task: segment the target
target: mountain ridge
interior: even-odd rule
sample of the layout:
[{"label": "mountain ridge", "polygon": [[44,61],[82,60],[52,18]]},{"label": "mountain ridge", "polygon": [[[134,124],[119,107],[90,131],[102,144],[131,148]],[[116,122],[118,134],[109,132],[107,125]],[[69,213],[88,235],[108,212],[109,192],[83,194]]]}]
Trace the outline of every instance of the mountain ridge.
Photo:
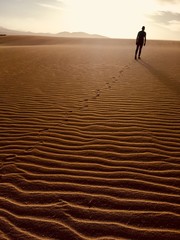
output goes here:
[{"label": "mountain ridge", "polygon": [[36,33],[28,31],[21,31],[5,28],[0,26],[0,36],[7,35],[27,35],[44,36],[55,36],[59,37],[74,38],[108,38],[108,37],[96,34],[91,34],[84,32],[70,32],[66,31],[57,33],[42,33],[44,32]]}]

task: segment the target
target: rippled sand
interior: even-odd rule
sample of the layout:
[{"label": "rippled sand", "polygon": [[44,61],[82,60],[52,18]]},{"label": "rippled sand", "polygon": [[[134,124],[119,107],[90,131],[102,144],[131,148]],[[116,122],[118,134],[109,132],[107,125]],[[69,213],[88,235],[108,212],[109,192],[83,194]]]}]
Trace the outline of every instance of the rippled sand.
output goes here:
[{"label": "rippled sand", "polygon": [[42,37],[11,36],[0,38],[0,180],[0,239],[47,240],[84,240],[88,239],[109,240],[176,240],[180,239],[179,225],[180,221],[180,190],[179,186],[180,164],[180,42],[148,41],[147,46],[143,48],[142,59],[138,61],[134,60],[135,45],[133,40],[93,39],[66,39]]}]

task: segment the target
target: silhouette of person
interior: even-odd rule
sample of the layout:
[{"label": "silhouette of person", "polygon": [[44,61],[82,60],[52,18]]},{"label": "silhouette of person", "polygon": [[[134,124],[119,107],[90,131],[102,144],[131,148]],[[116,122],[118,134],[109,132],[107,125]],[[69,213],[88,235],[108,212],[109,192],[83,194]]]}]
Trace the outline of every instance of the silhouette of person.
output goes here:
[{"label": "silhouette of person", "polygon": [[137,59],[137,53],[138,55],[139,60],[140,58],[143,45],[145,46],[146,42],[146,32],[144,31],[145,29],[145,27],[143,26],[141,31],[138,32],[136,40],[136,48],[135,55],[135,59]]}]

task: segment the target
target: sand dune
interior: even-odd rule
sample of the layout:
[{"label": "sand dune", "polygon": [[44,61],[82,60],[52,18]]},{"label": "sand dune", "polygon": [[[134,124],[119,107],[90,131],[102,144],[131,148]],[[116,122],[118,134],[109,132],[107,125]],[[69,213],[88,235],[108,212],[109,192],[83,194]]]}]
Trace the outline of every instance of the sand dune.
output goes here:
[{"label": "sand dune", "polygon": [[180,219],[180,163],[180,73],[179,69],[180,55],[180,42],[149,41],[143,51],[141,60],[137,61],[133,59],[135,50],[134,41],[130,40],[96,39],[68,39],[22,36],[8,36],[0,39],[0,154],[1,179],[0,190],[0,239],[30,239],[83,240],[87,239],[110,240],[147,240],[154,239],[161,240],[180,239],[179,223]]}]

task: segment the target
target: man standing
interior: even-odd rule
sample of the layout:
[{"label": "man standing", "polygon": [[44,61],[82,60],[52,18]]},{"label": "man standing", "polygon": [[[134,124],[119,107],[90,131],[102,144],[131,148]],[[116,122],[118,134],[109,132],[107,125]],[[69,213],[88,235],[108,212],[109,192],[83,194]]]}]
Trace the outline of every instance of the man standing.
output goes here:
[{"label": "man standing", "polygon": [[135,55],[135,59],[137,59],[137,55],[138,53],[138,57],[140,60],[141,51],[144,44],[145,47],[146,41],[146,32],[144,31],[145,29],[144,25],[142,28],[142,31],[139,31],[137,35],[136,42],[137,47],[136,48]]}]

